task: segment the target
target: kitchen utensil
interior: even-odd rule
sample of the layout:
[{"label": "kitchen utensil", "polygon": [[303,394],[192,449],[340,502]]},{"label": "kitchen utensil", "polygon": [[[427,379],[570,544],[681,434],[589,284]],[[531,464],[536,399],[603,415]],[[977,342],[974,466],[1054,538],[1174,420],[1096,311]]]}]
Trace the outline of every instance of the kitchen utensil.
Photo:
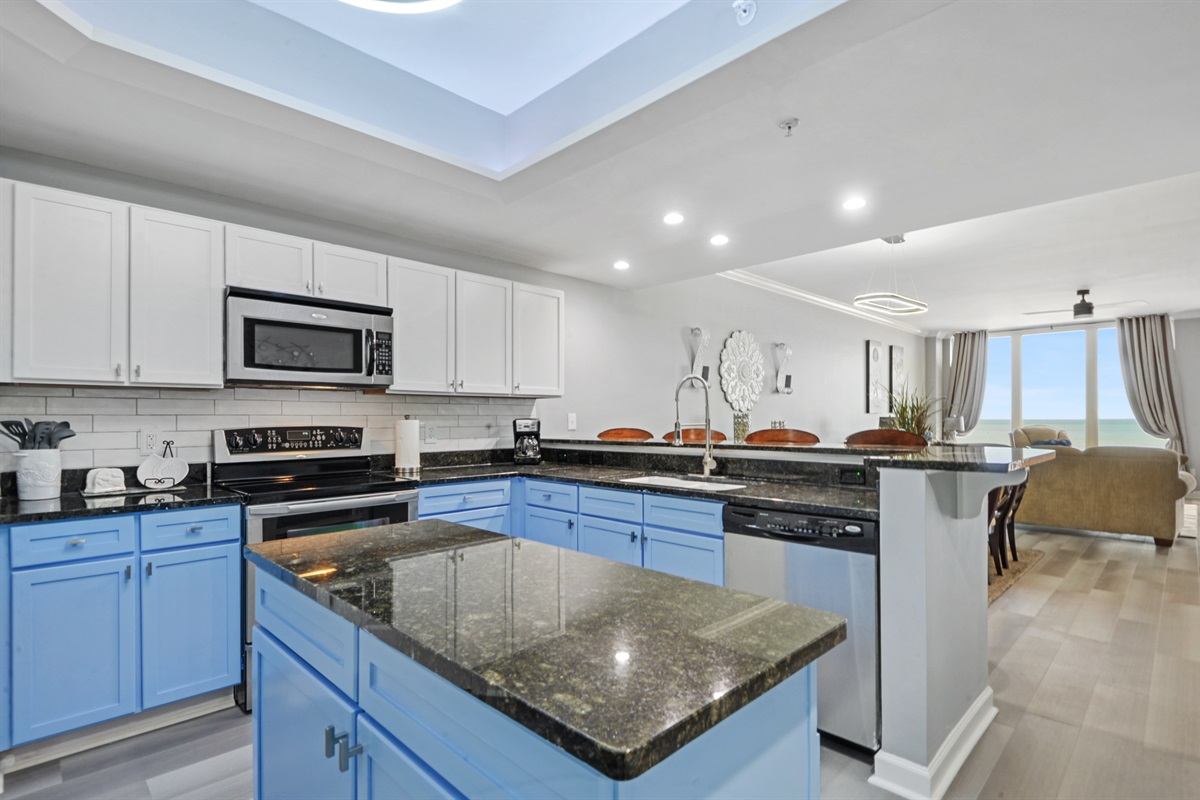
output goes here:
[{"label": "kitchen utensil", "polygon": [[7,431],[10,438],[14,438],[22,449],[27,449],[25,447],[28,434],[28,428],[24,423],[18,420],[7,420],[0,423]]},{"label": "kitchen utensil", "polygon": [[74,431],[70,429],[70,423],[65,421],[61,421],[56,424],[49,437],[49,446],[52,448],[58,448],[60,443],[65,439],[76,435]]},{"label": "kitchen utensil", "polygon": [[34,426],[31,432],[32,442],[30,446],[31,449],[48,449],[49,445],[49,434],[53,430],[55,423],[48,421],[38,421]]},{"label": "kitchen utensil", "polygon": [[6,429],[1,429],[0,433],[16,442],[19,447],[23,448],[24,442],[24,438],[11,433]]}]

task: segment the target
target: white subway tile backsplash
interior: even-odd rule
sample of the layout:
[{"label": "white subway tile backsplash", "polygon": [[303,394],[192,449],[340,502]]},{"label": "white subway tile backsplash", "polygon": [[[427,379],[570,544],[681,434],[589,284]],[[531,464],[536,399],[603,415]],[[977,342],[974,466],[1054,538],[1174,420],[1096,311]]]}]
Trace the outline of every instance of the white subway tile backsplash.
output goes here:
[{"label": "white subway tile backsplash", "polygon": [[137,400],[133,399],[98,398],[84,398],[80,397],[64,398],[52,397],[45,400],[46,405],[45,412],[50,415],[77,414],[97,415],[102,414],[118,414],[129,415],[137,413]]},{"label": "white subway tile backsplash", "polygon": [[[78,436],[62,443],[65,468],[90,468],[96,466],[136,466],[146,458],[138,449],[138,430],[156,430],[175,443],[176,455],[196,463],[213,459],[211,430],[252,426],[329,425],[364,427],[372,453],[392,453],[394,446],[394,423],[408,415],[432,426],[438,441],[421,445],[425,452],[512,446],[512,418],[533,415],[535,401],[510,398],[487,398],[466,396],[387,395],[344,390],[306,390],[237,387],[217,390],[191,389],[151,389],[139,387],[43,387],[0,385],[0,415],[70,421]],[[10,451],[0,450],[0,472],[16,469]]]},{"label": "white subway tile backsplash", "polygon": [[210,399],[160,399],[156,400],[137,400],[137,414],[175,414],[210,415],[214,413],[214,401]]},{"label": "white subway tile backsplash", "polygon": [[127,399],[156,398],[160,397],[160,390],[151,388],[121,387],[76,387],[74,391],[74,397],[87,398],[123,398]]},{"label": "white subway tile backsplash", "polygon": [[281,403],[277,401],[255,400],[216,400],[214,410],[216,414],[242,414],[281,415]]},{"label": "white subway tile backsplash", "polygon": [[234,391],[236,400],[298,401],[299,395],[298,390],[263,388],[237,387]]}]

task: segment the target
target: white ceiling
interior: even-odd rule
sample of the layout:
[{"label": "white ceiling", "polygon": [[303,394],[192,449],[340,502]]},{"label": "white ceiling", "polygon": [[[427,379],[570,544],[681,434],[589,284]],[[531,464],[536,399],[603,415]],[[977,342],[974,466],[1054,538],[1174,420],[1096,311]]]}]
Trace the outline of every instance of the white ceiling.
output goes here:
[{"label": "white ceiling", "polygon": [[894,275],[902,293],[915,294],[930,305],[929,312],[901,319],[927,333],[987,328],[992,330],[1073,322],[1071,309],[1077,289],[1091,289],[1090,300],[1097,305],[1094,322],[1132,314],[1186,312],[1200,307],[1200,173],[908,233],[903,244],[892,246],[878,239],[751,268],[750,273],[849,305],[873,281],[878,288]]},{"label": "white ceiling", "polygon": [[[0,145],[65,158],[380,231],[422,243],[486,256],[621,287],[634,288],[777,262],[902,232],[911,232],[1200,172],[1200,52],[1193,35],[1200,27],[1200,4],[1150,0],[1085,4],[850,0],[503,180],[490,179],[330,119],[122,51],[86,36],[29,0],[6,0],[0,13]],[[1028,292],[975,265],[996,264],[997,243],[981,240],[961,249],[962,293],[1025,298]],[[1042,249],[1048,253],[1103,234],[1112,219],[1074,225],[1055,242],[1053,224]],[[1074,274],[1036,299],[1069,303],[1082,275]],[[1129,260],[1109,263],[1109,277],[1135,281],[1145,268]],[[870,204],[858,215],[841,211],[840,201],[850,191],[863,192]],[[784,138],[776,124],[790,115],[802,120],[792,138]],[[685,224],[668,229],[660,219],[671,208],[686,214]],[[1185,280],[1178,287],[1179,303],[1200,308]],[[810,291],[835,289],[815,275],[802,278]],[[732,239],[719,250],[706,242],[718,230]],[[610,267],[620,257],[634,264],[623,274]],[[1104,303],[1099,276],[1094,300]]]},{"label": "white ceiling", "polygon": [[261,6],[498,113],[508,115],[629,40],[683,5],[688,0],[645,0],[618,2],[611,0],[528,0],[512,3],[469,0],[441,12],[417,15],[382,14],[348,5],[338,0],[249,0]]}]

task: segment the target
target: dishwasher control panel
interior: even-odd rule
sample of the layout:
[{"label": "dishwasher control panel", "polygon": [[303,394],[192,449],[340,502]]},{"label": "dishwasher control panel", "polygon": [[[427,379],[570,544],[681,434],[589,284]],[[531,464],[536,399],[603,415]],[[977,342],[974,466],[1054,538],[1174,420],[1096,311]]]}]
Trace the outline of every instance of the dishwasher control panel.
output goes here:
[{"label": "dishwasher control panel", "polygon": [[775,538],[837,540],[874,540],[876,536],[876,522],[796,513],[730,505],[724,510],[724,528],[727,533],[757,535]]}]

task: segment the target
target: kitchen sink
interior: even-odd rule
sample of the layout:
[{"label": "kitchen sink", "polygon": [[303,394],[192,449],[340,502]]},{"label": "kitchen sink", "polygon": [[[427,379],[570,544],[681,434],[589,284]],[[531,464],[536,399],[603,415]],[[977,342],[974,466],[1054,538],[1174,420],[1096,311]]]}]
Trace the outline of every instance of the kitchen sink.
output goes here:
[{"label": "kitchen sink", "polygon": [[691,477],[680,477],[653,475],[623,479],[620,481],[626,483],[688,489],[702,489],[710,491],[730,491],[745,488],[744,484],[731,483],[723,479],[705,478],[701,476]]}]

